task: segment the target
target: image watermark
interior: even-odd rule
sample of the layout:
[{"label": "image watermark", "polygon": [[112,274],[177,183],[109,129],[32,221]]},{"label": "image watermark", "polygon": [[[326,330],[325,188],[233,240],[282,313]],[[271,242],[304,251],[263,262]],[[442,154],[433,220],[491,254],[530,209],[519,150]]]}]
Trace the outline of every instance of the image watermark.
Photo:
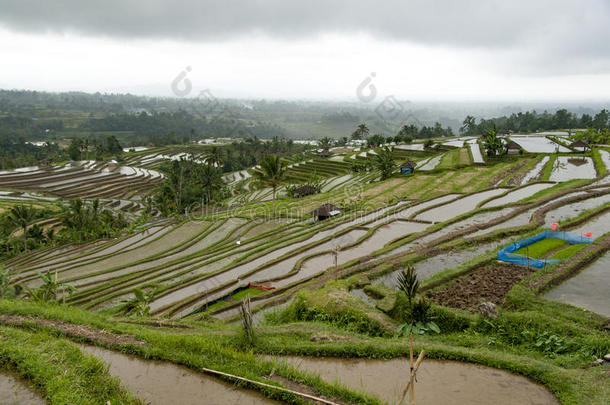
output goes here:
[{"label": "image watermark", "polygon": [[[398,119],[405,112],[404,108],[394,95],[387,95],[380,101],[374,109],[375,113],[381,120],[388,121],[392,121]],[[371,103],[378,99],[378,91],[377,87],[374,83],[374,81],[377,76],[377,72],[372,72],[360,82],[356,88],[356,95],[358,100],[363,103]]]}]

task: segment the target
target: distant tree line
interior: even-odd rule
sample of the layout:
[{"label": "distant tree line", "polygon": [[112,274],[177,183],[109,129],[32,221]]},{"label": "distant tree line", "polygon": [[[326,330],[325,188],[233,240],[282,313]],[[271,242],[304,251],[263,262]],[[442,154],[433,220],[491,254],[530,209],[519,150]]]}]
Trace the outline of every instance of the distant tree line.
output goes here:
[{"label": "distant tree line", "polygon": [[56,143],[46,143],[42,146],[37,146],[27,143],[22,136],[15,136],[0,133],[0,169],[3,170],[37,165],[44,161],[52,162],[65,159],[65,151],[60,148]]},{"label": "distant tree line", "polygon": [[593,128],[597,130],[601,130],[609,127],[610,115],[608,110],[604,109],[593,116],[585,113],[579,116],[565,109],[561,109],[552,114],[548,112],[538,113],[535,111],[529,111],[491,119],[482,119],[477,123],[475,118],[469,115],[464,120],[459,132],[465,135],[481,135],[495,127],[498,132],[510,131],[526,133],[548,130],[566,129],[564,130]]}]

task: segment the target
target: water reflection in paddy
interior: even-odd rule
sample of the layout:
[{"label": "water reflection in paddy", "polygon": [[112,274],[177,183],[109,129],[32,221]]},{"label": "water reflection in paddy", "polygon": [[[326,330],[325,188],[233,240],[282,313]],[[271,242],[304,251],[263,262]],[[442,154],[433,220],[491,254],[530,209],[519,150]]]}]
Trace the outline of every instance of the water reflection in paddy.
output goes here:
[{"label": "water reflection in paddy", "polygon": [[[546,388],[527,379],[498,369],[468,363],[425,359],[417,373],[416,398],[418,404],[460,404],[481,405],[485,404],[504,405],[525,404],[552,405],[559,403]],[[281,358],[289,364],[301,370],[316,374],[329,382],[336,381],[352,389],[364,391],[390,404],[397,403],[408,379],[409,365],[408,360],[402,358],[386,360],[286,357]]]}]

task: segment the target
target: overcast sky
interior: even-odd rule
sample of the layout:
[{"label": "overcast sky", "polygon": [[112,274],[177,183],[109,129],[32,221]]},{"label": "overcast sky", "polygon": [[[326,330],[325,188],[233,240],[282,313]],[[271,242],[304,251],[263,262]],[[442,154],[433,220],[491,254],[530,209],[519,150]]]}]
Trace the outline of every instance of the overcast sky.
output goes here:
[{"label": "overcast sky", "polygon": [[204,88],[218,97],[333,99],[358,101],[357,94],[367,97],[375,90],[378,98],[393,95],[400,99],[421,100],[553,101],[604,100],[610,99],[610,1],[606,0],[388,0],[310,0],[306,1],[278,0],[108,0],[104,1],[62,0],[0,0],[0,87],[56,91],[75,90],[194,97]]}]

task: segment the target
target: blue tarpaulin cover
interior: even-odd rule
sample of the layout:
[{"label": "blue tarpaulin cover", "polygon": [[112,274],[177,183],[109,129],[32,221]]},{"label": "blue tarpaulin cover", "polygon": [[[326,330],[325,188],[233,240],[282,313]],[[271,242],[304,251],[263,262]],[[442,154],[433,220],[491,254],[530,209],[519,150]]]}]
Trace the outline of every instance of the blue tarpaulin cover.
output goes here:
[{"label": "blue tarpaulin cover", "polygon": [[562,232],[547,230],[535,236],[518,241],[500,250],[497,256],[498,260],[525,266],[537,268],[542,268],[549,264],[555,264],[561,261],[558,259],[537,259],[518,254],[514,254],[514,252],[522,248],[548,238],[565,240],[570,244],[579,244],[592,243],[594,238],[586,237],[566,232]]}]

